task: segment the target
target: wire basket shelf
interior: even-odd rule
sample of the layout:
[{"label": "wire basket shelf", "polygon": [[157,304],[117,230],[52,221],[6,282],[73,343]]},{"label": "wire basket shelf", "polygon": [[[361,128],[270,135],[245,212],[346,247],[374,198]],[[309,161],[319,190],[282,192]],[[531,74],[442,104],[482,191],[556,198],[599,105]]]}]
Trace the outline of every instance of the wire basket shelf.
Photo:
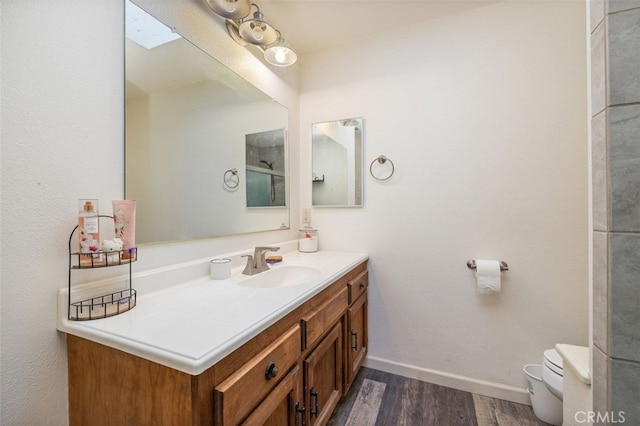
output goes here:
[{"label": "wire basket shelf", "polygon": [[[132,287],[132,271],[131,264],[137,260],[137,247],[117,251],[99,252],[86,254],[71,251],[73,235],[79,227],[77,225],[71,233],[69,239],[69,269],[68,292],[68,320],[81,321],[99,319],[110,317],[129,311],[136,306],[136,292]],[[101,268],[124,265],[129,265],[128,288],[116,291],[111,293],[93,297],[79,301],[71,302],[71,276],[73,270]],[[112,216],[99,215],[103,218],[109,218],[113,220]]]},{"label": "wire basket shelf", "polygon": [[126,289],[124,290],[72,303],[69,306],[69,319],[76,321],[90,320],[111,317],[125,312],[130,310],[136,306],[136,291],[133,289]]}]

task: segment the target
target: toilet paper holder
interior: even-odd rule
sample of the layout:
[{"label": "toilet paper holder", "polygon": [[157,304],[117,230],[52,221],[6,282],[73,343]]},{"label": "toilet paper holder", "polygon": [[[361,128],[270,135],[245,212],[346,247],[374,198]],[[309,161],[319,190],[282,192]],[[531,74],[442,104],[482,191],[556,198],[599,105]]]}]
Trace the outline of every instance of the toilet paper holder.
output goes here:
[{"label": "toilet paper holder", "polygon": [[[467,267],[472,270],[476,270],[476,261],[473,259],[467,261]],[[501,271],[508,271],[509,267],[507,263],[503,261],[499,261]]]}]

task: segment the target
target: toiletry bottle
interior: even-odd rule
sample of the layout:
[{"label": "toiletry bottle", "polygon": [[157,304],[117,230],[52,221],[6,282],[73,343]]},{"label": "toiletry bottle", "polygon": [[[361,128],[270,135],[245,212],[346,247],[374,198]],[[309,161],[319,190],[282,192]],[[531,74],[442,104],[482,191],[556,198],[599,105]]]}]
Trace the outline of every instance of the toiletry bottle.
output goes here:
[{"label": "toiletry bottle", "polygon": [[301,252],[310,253],[318,251],[318,230],[313,228],[310,226],[306,226],[301,229],[300,230],[298,242],[299,251]]},{"label": "toiletry bottle", "polygon": [[114,224],[115,237],[121,239],[123,243],[122,259],[130,259],[135,262],[137,253],[135,250],[131,251],[129,250],[135,248],[135,230],[136,208],[136,200],[112,200]]},{"label": "toiletry bottle", "polygon": [[78,221],[79,248],[80,258],[79,262],[81,267],[88,267],[95,266],[100,262],[101,256],[100,251],[99,219],[97,207],[98,200],[92,199],[86,200],[82,198],[79,202],[80,206]]}]

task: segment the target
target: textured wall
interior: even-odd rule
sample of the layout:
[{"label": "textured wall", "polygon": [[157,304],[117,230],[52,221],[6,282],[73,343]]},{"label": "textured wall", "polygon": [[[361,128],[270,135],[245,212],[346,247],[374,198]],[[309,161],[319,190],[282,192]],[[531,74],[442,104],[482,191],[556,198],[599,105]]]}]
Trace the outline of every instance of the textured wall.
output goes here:
[{"label": "textured wall", "polygon": [[67,239],[77,221],[77,198],[116,199],[122,197],[123,177],[123,118],[122,39],[117,36],[123,32],[123,7],[121,2],[91,2],[63,0],[52,2],[2,2],[2,327],[1,392],[2,414],[0,423],[8,425],[62,425],[67,423],[65,338],[56,331],[56,290],[67,283]]}]

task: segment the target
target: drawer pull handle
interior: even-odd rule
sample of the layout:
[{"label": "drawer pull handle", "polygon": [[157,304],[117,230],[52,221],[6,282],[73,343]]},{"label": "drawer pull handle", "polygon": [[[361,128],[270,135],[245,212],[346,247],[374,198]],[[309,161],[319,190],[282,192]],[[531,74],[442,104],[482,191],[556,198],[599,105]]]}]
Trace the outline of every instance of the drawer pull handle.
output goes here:
[{"label": "drawer pull handle", "polygon": [[361,290],[365,288],[365,284],[364,283],[360,283],[359,286],[359,287]]},{"label": "drawer pull handle", "polygon": [[[310,391],[310,398],[309,405],[313,405],[310,407],[310,414],[309,412],[310,420],[314,415],[317,416],[319,412],[318,409],[318,392],[311,388]],[[314,400],[313,404],[311,402],[312,398]]]},{"label": "drawer pull handle", "polygon": [[278,369],[276,364],[273,362],[269,362],[269,363],[265,371],[265,376],[266,380],[269,380],[276,377],[278,373]]},{"label": "drawer pull handle", "polygon": [[351,333],[352,340],[352,344],[351,349],[353,350],[357,350],[358,346],[357,339],[357,332],[352,330]]}]

